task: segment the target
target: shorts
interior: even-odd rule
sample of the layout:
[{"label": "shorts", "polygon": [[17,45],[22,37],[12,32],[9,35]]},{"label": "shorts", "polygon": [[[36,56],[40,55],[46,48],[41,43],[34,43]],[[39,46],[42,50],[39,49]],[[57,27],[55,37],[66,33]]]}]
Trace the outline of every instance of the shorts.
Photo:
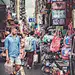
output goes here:
[{"label": "shorts", "polygon": [[10,57],[10,63],[12,64],[21,65],[21,61],[20,57],[15,57],[17,58],[13,57]]}]

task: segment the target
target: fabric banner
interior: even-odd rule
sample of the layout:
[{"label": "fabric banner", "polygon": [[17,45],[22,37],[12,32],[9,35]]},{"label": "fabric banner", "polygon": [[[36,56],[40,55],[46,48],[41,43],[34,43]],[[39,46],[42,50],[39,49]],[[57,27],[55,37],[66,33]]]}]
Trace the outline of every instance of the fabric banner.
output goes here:
[{"label": "fabric banner", "polygon": [[56,36],[55,35],[50,46],[50,51],[55,52],[59,51],[60,49],[60,44],[61,38],[60,38]]}]

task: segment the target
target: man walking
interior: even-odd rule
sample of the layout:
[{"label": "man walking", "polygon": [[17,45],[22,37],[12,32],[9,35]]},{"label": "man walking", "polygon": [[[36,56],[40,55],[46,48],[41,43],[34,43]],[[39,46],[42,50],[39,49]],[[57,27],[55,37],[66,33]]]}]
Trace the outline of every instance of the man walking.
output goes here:
[{"label": "man walking", "polygon": [[31,69],[33,61],[33,56],[35,52],[36,54],[36,41],[34,37],[34,33],[35,32],[31,31],[29,37],[26,38],[25,43],[25,50],[27,53],[27,68],[30,69]]},{"label": "man walking", "polygon": [[[11,62],[9,63],[14,64],[15,62],[15,70],[16,72],[20,69],[21,65],[21,61],[19,57],[20,51],[20,39],[18,35],[17,34],[17,30],[14,26],[12,29],[11,27],[11,34],[8,35],[5,40],[5,44],[6,56],[6,61],[7,63]],[[12,73],[11,75],[13,75]]]}]

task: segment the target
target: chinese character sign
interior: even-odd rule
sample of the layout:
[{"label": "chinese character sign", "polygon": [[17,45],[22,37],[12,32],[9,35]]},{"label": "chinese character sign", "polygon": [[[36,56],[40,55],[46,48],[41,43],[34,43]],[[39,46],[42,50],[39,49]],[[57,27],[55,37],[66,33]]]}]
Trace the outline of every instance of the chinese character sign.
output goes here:
[{"label": "chinese character sign", "polygon": [[53,25],[64,25],[65,23],[65,19],[53,19]]},{"label": "chinese character sign", "polygon": [[52,10],[52,19],[57,18],[66,18],[66,11],[64,10]]},{"label": "chinese character sign", "polygon": [[53,2],[52,5],[52,9],[65,9],[66,7],[66,3],[64,2]]},{"label": "chinese character sign", "polygon": [[52,4],[52,24],[55,25],[64,25],[65,24],[66,14],[66,2],[65,2],[61,0],[55,0],[57,1],[53,1]]}]

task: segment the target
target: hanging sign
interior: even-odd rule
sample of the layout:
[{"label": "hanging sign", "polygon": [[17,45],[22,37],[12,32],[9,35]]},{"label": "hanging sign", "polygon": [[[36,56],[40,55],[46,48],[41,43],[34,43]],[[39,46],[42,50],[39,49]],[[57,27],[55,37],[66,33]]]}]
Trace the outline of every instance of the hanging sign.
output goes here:
[{"label": "hanging sign", "polygon": [[66,3],[64,2],[53,2],[52,5],[52,9],[65,9],[66,7]]},{"label": "hanging sign", "polygon": [[66,11],[64,10],[52,10],[52,19],[57,18],[66,18]]},{"label": "hanging sign", "polygon": [[53,19],[53,25],[64,25],[65,23],[65,19]]}]

